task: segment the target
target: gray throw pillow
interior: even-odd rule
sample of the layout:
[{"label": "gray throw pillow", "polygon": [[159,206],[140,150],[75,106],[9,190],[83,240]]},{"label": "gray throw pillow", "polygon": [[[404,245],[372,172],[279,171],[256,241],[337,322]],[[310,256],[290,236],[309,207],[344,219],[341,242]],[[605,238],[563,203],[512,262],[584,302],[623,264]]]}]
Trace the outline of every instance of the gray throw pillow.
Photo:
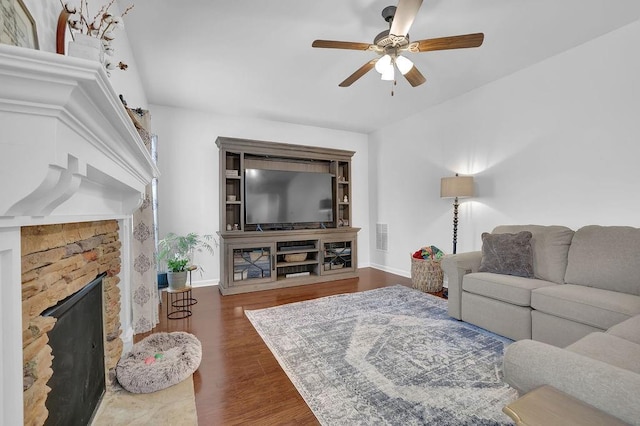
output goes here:
[{"label": "gray throw pillow", "polygon": [[511,275],[529,278],[534,278],[533,263],[533,252],[531,246],[532,233],[528,231],[523,231],[515,234],[507,233],[498,234],[482,233],[482,239],[483,243],[482,248],[482,258],[478,272],[487,272]]}]

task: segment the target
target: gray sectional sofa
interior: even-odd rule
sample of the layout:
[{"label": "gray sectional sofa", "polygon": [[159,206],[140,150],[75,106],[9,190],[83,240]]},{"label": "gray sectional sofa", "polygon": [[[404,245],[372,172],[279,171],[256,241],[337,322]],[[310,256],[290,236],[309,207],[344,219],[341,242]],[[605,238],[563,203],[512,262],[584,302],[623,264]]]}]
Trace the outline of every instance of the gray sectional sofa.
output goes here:
[{"label": "gray sectional sofa", "polygon": [[604,331],[617,324],[640,313],[640,229],[620,226],[586,226],[575,231],[563,226],[518,225],[496,227],[491,234],[513,234],[530,231],[533,273],[531,278],[491,272],[479,272],[484,255],[481,251],[445,256],[441,264],[448,281],[448,311],[450,316],[479,326],[514,340],[531,339],[562,347],[572,343],[592,332]]},{"label": "gray sectional sofa", "polygon": [[[575,231],[563,226],[524,225],[520,226],[499,226],[490,234],[483,234],[483,251],[446,256],[441,263],[448,280],[449,296],[449,316],[469,322],[517,341],[507,347],[504,360],[504,379],[522,394],[544,385],[550,385],[631,424],[640,425],[640,229],[620,226],[586,226]],[[505,240],[512,245],[501,248]],[[528,244],[521,244],[523,236]],[[531,265],[526,262],[528,255]]]}]

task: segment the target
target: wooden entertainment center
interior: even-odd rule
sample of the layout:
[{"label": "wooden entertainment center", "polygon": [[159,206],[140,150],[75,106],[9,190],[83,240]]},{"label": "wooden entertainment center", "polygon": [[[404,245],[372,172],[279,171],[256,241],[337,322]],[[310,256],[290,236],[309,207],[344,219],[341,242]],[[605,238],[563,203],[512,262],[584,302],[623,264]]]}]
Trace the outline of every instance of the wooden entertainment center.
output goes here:
[{"label": "wooden entertainment center", "polygon": [[[357,277],[357,235],[359,228],[351,227],[351,161],[354,151],[222,137],[218,137],[215,144],[219,147],[220,197],[220,232],[221,278],[219,288],[223,295],[302,285]],[[331,173],[332,206],[324,206],[332,212],[332,221],[312,223],[282,223],[254,224],[246,223],[245,173],[247,169],[324,173]]]}]

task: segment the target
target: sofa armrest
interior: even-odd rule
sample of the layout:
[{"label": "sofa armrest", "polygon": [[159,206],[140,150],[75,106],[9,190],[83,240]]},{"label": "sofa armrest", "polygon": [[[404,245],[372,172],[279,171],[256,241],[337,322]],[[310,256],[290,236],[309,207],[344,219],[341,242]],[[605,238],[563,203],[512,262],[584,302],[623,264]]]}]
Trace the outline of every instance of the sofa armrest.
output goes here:
[{"label": "sofa armrest", "polygon": [[441,262],[441,266],[444,272],[447,276],[448,284],[448,312],[449,316],[461,320],[461,314],[462,281],[465,274],[477,271],[480,265],[482,256],[481,251],[469,252],[444,256]]},{"label": "sofa armrest", "polygon": [[631,424],[640,425],[640,405],[637,400],[640,393],[640,374],[599,361],[568,350],[531,340],[523,340],[510,344],[504,355],[504,380],[522,394],[544,385],[550,385],[578,399]]}]

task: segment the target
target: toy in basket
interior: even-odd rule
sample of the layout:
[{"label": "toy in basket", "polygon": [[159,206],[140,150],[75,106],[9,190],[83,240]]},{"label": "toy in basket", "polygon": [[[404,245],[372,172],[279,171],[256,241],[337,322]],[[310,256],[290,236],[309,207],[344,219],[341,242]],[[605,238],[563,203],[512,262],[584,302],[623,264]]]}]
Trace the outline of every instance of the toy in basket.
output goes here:
[{"label": "toy in basket", "polygon": [[411,276],[413,288],[426,292],[433,293],[441,291],[443,287],[443,273],[440,265],[440,261],[444,254],[441,250],[434,246],[425,246],[411,255]]}]

